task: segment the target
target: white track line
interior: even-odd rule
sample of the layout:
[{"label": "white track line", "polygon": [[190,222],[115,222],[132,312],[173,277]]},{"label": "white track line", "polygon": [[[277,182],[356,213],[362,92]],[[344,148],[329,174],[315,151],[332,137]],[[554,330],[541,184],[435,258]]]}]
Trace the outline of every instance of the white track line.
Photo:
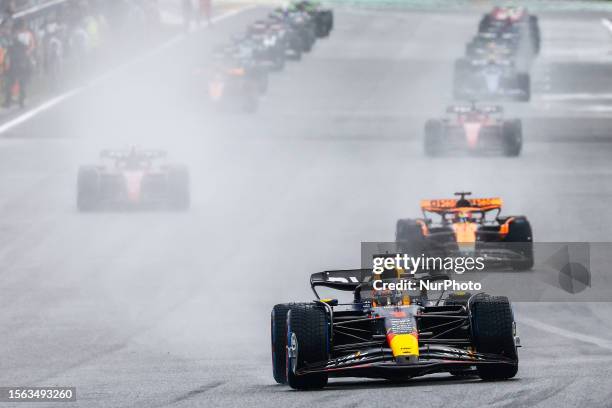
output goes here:
[{"label": "white track line", "polygon": [[535,319],[522,317],[516,322],[519,324],[525,324],[533,328],[541,330],[570,339],[592,344],[604,349],[612,350],[612,341],[595,337],[564,329],[551,325],[545,323]]},{"label": "white track line", "polygon": [[602,18],[601,20],[601,24],[612,34],[612,22],[606,18]]},{"label": "white track line", "polygon": [[558,101],[558,102],[567,101],[573,101],[606,100],[612,100],[612,93],[553,93],[541,95],[541,99],[553,102]]},{"label": "white track line", "polygon": [[[155,55],[174,45],[187,37],[187,34],[180,34],[168,40],[152,50],[117,67],[108,71],[100,76],[92,80],[87,84],[71,90],[50,99],[37,106],[6,122],[0,126],[0,135],[29,120],[43,112],[78,94],[102,81],[120,71]],[[216,23],[235,16],[257,7],[258,6],[252,5],[227,12],[218,16],[211,18],[211,23]],[[196,31],[206,28],[208,24],[205,24]]]}]

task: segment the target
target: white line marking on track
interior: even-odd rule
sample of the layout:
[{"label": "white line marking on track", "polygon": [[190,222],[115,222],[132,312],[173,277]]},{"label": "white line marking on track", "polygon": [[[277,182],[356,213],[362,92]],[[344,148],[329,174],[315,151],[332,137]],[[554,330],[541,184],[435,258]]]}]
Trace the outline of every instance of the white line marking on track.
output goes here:
[{"label": "white line marking on track", "polygon": [[564,101],[604,100],[612,100],[612,93],[552,93],[550,94],[546,94],[541,96],[542,99],[550,101],[555,101],[559,102]]},{"label": "white line marking on track", "polygon": [[602,18],[601,20],[601,24],[612,34],[612,22],[606,18]]},{"label": "white line marking on track", "polygon": [[525,324],[531,327],[570,339],[592,344],[607,350],[612,350],[612,341],[591,336],[560,328],[540,321],[535,319],[521,317],[517,324]]},{"label": "white line marking on track", "polygon": [[[150,51],[143,54],[133,59],[110,70],[82,86],[78,87],[52,98],[6,122],[0,126],[0,135],[1,135],[14,128],[70,98],[97,84],[118,72],[146,59],[156,55],[186,38],[189,34],[179,34]],[[215,17],[211,18],[211,23],[216,23],[226,19],[256,8],[256,5],[250,5],[233,10]],[[206,23],[198,28],[196,31],[200,31],[209,25]]]}]

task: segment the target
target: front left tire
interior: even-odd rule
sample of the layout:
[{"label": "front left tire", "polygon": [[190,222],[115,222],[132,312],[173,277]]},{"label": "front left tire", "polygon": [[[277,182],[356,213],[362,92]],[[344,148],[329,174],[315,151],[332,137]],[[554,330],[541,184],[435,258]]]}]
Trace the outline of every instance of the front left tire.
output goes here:
[{"label": "front left tire", "polygon": [[287,314],[287,382],[292,388],[300,390],[317,389],[325,388],[329,379],[327,373],[313,373],[296,375],[297,369],[306,367],[307,365],[327,361],[329,353],[329,332],[327,314],[323,307],[313,304],[304,304],[293,307]]},{"label": "front left tire", "polygon": [[469,305],[472,334],[476,350],[481,353],[501,355],[511,360],[507,363],[494,363],[478,365],[477,370],[478,376],[484,380],[502,380],[512,378],[518,373],[518,355],[515,343],[515,324],[512,309],[508,298],[504,296],[491,296],[482,294],[472,299]]}]

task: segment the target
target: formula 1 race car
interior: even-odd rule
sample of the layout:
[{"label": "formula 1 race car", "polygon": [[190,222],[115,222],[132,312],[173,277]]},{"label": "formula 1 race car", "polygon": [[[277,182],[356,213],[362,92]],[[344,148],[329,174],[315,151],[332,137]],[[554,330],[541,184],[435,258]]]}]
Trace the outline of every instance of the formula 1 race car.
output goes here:
[{"label": "formula 1 race car", "polygon": [[477,106],[473,103],[469,105],[454,105],[447,108],[447,117],[439,119],[431,119],[426,122],[424,143],[425,153],[429,156],[438,156],[446,152],[458,152],[477,153],[500,152],[507,156],[519,156],[522,146],[522,122],[518,119],[504,119],[503,114],[503,108],[499,106]]},{"label": "formula 1 race car", "polygon": [[254,49],[245,43],[218,48],[213,57],[213,63],[205,69],[197,71],[198,75],[206,78],[208,89],[208,98],[213,106],[221,110],[236,110],[249,113],[253,113],[258,109],[260,96],[268,89],[268,69],[255,58]]},{"label": "formula 1 race car", "polygon": [[454,98],[460,100],[470,100],[474,99],[487,100],[509,99],[519,101],[529,101],[531,96],[531,90],[530,77],[528,73],[519,71],[512,60],[502,58],[498,55],[490,55],[485,58],[479,59],[460,59],[455,62],[454,73]]},{"label": "formula 1 race car", "polygon": [[217,108],[232,110],[236,109],[244,112],[251,113],[257,110],[259,103],[259,95],[257,82],[250,77],[245,69],[241,67],[226,69],[227,70],[218,69],[214,72],[208,83],[208,91],[209,99]]},{"label": "formula 1 race car", "polygon": [[292,7],[298,10],[306,12],[314,19],[316,26],[316,33],[318,38],[328,37],[333,28],[334,18],[332,10],[323,7],[320,2],[308,0],[300,0],[302,1],[297,1],[291,4]]},{"label": "formula 1 race car", "polygon": [[530,40],[534,54],[538,54],[540,50],[541,36],[538,20],[537,16],[529,14],[526,8],[522,7],[496,7],[491,11],[483,16],[479,24],[479,32],[507,32],[511,31],[517,33]]},{"label": "formula 1 race car", "polygon": [[310,52],[316,41],[317,37],[317,29],[315,20],[309,13],[295,8],[278,8],[269,14],[269,18],[273,20],[285,24],[295,38],[293,41],[300,46],[294,49],[300,49],[300,54],[306,53]]},{"label": "formula 1 race car", "polygon": [[253,50],[254,57],[259,61],[262,66],[266,66],[269,70],[278,71],[283,69],[285,65],[287,44],[284,38],[280,36],[278,32],[270,30],[266,21],[260,20],[248,26],[246,35],[240,41],[245,45],[250,46]]},{"label": "formula 1 race car", "polygon": [[103,150],[100,154],[101,164],[81,166],[78,171],[77,188],[77,208],[81,211],[91,211],[105,208],[112,209],[143,208],[165,208],[175,210],[185,210],[189,208],[190,202],[189,171],[185,166],[162,163],[158,163],[167,157],[166,152],[155,150],[138,150],[134,148],[128,150]]},{"label": "formula 1 race car", "polygon": [[468,59],[484,59],[491,55],[493,55],[500,59],[510,60],[520,70],[527,71],[530,67],[534,57],[530,46],[522,41],[521,36],[513,32],[480,32],[466,45],[466,50],[465,54]]},{"label": "formula 1 race car", "polygon": [[268,19],[258,21],[259,24],[265,24],[268,35],[274,36],[276,40],[282,47],[284,51],[284,55],[285,59],[300,60],[303,50],[303,41],[297,32],[282,18],[276,14],[274,12],[268,16]]},{"label": "formula 1 race car", "polygon": [[[514,377],[518,370],[518,351],[520,340],[516,335],[516,327],[510,302],[507,297],[483,294],[443,293],[434,294],[425,290],[380,289],[397,287],[398,282],[410,280],[416,284],[447,280],[444,276],[417,276],[395,271],[377,277],[372,274],[372,269],[317,272],[311,276],[310,283],[317,299],[309,303],[276,304],[271,313],[272,362],[274,379],[295,389],[319,389],[325,387],[330,377],[359,377],[404,380],[428,374],[445,372],[459,376],[478,376],[484,380],[502,380]],[[317,291],[317,286],[353,292],[353,302],[341,303],[336,299],[321,299]]]},{"label": "formula 1 race car", "polygon": [[428,256],[462,256],[466,254],[486,258],[487,267],[493,269],[511,269],[519,271],[530,270],[534,264],[533,236],[530,223],[526,216],[499,216],[503,202],[501,198],[465,198],[472,193],[466,192],[454,193],[460,199],[438,199],[421,201],[422,219],[399,219],[396,224],[396,242],[401,251],[410,254],[424,254]]}]

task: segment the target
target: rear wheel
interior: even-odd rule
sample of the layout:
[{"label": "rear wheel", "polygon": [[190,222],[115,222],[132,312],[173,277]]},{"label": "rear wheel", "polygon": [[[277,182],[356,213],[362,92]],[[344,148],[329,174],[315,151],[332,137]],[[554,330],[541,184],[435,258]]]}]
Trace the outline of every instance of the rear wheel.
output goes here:
[{"label": "rear wheel", "polygon": [[502,132],[503,143],[504,153],[506,156],[515,157],[519,155],[521,151],[522,147],[522,128],[520,120],[511,120],[503,123]]},{"label": "rear wheel", "polygon": [[530,75],[526,73],[518,73],[517,76],[517,83],[518,89],[522,91],[517,98],[520,101],[528,102],[530,100],[531,92],[530,79]]},{"label": "rear wheel", "polygon": [[515,344],[515,324],[510,303],[507,297],[497,296],[480,295],[471,301],[470,308],[472,334],[477,352],[500,355],[509,359],[513,362],[477,365],[477,373],[482,380],[499,380],[513,378],[518,370],[518,356]]},{"label": "rear wheel", "polygon": [[530,37],[532,40],[534,50],[537,56],[538,52],[539,54],[541,40],[538,18],[534,15],[529,16],[529,29]]},{"label": "rear wheel", "polygon": [[98,169],[93,166],[83,166],[79,168],[77,180],[77,206],[78,210],[83,212],[87,211],[91,211],[95,209],[99,201],[99,189],[100,191]]},{"label": "rear wheel", "polygon": [[288,346],[287,353],[287,382],[293,389],[319,389],[326,386],[328,379],[327,373],[313,373],[296,375],[296,370],[317,363],[327,361],[329,352],[329,332],[326,312],[323,307],[312,304],[301,304],[291,308],[287,317],[287,342]]},{"label": "rear wheel", "polygon": [[487,14],[484,14],[479,23],[479,32],[483,32],[487,30],[490,24],[491,17]]},{"label": "rear wheel", "polygon": [[532,231],[529,221],[526,217],[520,216],[521,217],[516,217],[510,222],[508,233],[503,241],[510,244],[508,249],[521,255],[522,259],[518,261],[513,261],[511,265],[512,269],[519,271],[524,271],[532,269],[534,262],[533,240]]},{"label": "rear wheel", "polygon": [[273,307],[271,314],[271,339],[272,361],[273,375],[276,382],[280,384],[285,384],[287,381],[286,365],[287,327],[287,315],[289,311],[297,303],[290,303],[286,304],[278,304]]},{"label": "rear wheel", "polygon": [[396,242],[402,252],[415,256],[419,256],[425,252],[425,241],[422,230],[421,225],[418,224],[416,220],[410,219],[399,219],[396,224]]},{"label": "rear wheel", "polygon": [[302,36],[302,52],[307,53],[311,51],[314,44],[314,41],[312,40],[309,32],[304,32]]}]

